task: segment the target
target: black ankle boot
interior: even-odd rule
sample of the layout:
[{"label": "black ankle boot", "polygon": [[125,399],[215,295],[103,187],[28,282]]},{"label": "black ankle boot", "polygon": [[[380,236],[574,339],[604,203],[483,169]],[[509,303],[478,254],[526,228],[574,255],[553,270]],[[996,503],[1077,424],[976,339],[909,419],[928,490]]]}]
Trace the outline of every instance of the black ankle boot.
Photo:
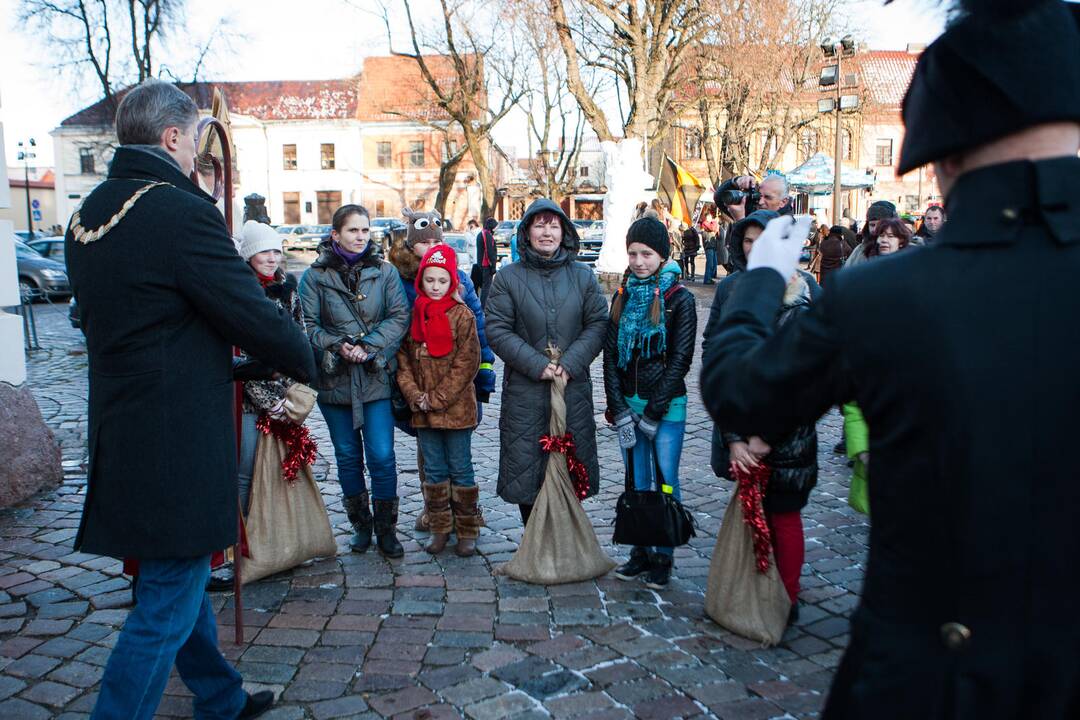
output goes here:
[{"label": "black ankle boot", "polygon": [[398,509],[399,501],[397,497],[390,499],[373,499],[374,521],[374,529],[377,547],[380,553],[389,558],[399,558],[404,556],[404,550],[396,536],[396,525],[398,518]]},{"label": "black ankle boot", "polygon": [[622,580],[632,580],[636,578],[649,570],[650,565],[648,553],[644,548],[638,547],[633,547],[630,554],[629,560],[615,570],[615,576]]},{"label": "black ankle boot", "polygon": [[365,491],[351,497],[344,497],[343,503],[348,518],[354,530],[354,534],[349,542],[352,551],[362,553],[368,550],[371,544],[373,523],[372,515],[369,505],[369,494]]},{"label": "black ankle boot", "polygon": [[670,580],[673,564],[673,556],[657,553],[649,553],[650,567],[645,580],[646,587],[656,590],[662,590],[666,588]]}]

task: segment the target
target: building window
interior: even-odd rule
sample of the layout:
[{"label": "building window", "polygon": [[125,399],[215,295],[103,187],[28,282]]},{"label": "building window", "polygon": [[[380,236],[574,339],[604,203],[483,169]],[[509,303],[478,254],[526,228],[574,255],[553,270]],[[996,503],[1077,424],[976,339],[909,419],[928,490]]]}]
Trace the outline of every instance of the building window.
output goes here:
[{"label": "building window", "polygon": [[578,169],[578,176],[584,178],[588,178],[590,174],[588,166],[580,166]]},{"label": "building window", "polygon": [[297,170],[297,161],[296,144],[283,145],[283,170]]},{"label": "building window", "polygon": [[283,212],[284,224],[298,224],[300,221],[300,192],[285,192],[283,195]]},{"label": "building window", "polygon": [[818,133],[812,128],[804,128],[799,132],[798,139],[798,153],[801,162],[804,162],[817,152],[818,148]]},{"label": "building window", "polygon": [[841,131],[841,158],[845,161],[850,161],[853,159],[852,154],[852,135],[850,130],[844,127]]},{"label": "building window", "polygon": [[892,139],[880,138],[876,141],[875,156],[875,164],[878,166],[892,166],[893,162],[893,143]]},{"label": "building window", "polygon": [[377,165],[381,168],[387,168],[391,167],[392,159],[392,150],[390,142],[376,142],[377,152]]},{"label": "building window", "polygon": [[683,158],[692,160],[701,159],[702,153],[702,139],[701,132],[696,129],[686,129],[684,132],[684,147]]},{"label": "building window", "polygon": [[410,152],[409,156],[410,160],[410,166],[416,168],[424,167],[425,158],[424,147],[424,141],[410,141]]},{"label": "building window", "polygon": [[323,143],[320,147],[321,169],[326,170],[334,170],[336,165],[335,160],[335,145],[332,143]]},{"label": "building window", "polygon": [[84,147],[79,149],[80,169],[82,175],[92,175],[96,174],[95,167],[95,162],[92,148]]},{"label": "building window", "polygon": [[375,200],[375,207],[376,217],[381,217],[385,216],[385,200]]},{"label": "building window", "polygon": [[342,193],[339,191],[316,191],[317,211],[317,222],[320,224],[328,224],[332,222],[333,214],[341,205]]}]

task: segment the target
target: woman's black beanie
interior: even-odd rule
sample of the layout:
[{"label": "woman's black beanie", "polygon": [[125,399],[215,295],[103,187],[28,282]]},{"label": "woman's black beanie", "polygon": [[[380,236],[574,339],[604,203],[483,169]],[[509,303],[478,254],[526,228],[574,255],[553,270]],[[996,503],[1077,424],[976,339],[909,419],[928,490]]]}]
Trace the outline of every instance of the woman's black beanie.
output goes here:
[{"label": "woman's black beanie", "polygon": [[670,241],[667,229],[659,220],[651,217],[644,217],[632,223],[627,233],[626,242],[628,248],[633,243],[641,243],[651,248],[665,260],[669,259],[671,252]]}]

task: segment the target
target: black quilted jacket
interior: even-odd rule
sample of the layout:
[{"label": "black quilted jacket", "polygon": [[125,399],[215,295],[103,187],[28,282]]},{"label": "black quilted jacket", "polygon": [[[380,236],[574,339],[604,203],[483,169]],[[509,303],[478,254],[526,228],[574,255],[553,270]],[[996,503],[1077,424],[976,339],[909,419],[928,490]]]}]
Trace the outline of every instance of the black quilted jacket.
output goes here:
[{"label": "black quilted jacket", "polygon": [[692,361],[696,341],[697,319],[694,296],[687,288],[681,287],[672,294],[665,304],[667,337],[665,353],[642,359],[636,350],[626,369],[618,368],[618,324],[608,322],[603,351],[603,372],[609,417],[614,418],[629,408],[623,396],[637,395],[649,401],[643,413],[652,420],[659,420],[665,415],[672,399],[687,394],[685,379]]}]

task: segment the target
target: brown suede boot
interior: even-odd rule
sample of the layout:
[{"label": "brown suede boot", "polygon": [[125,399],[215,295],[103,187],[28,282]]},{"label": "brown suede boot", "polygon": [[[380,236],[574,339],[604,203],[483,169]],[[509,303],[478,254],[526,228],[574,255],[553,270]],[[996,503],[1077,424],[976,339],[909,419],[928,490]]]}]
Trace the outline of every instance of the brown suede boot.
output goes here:
[{"label": "brown suede boot", "polygon": [[432,554],[438,554],[444,549],[447,543],[453,526],[450,505],[450,485],[448,481],[436,484],[426,483],[422,486],[425,502],[425,511],[431,532],[431,542],[425,547],[426,551]]},{"label": "brown suede boot", "polygon": [[479,490],[477,486],[460,486],[452,485],[451,490],[453,515],[458,541],[455,547],[455,553],[462,557],[468,557],[475,553],[477,539],[484,524],[483,518],[478,504]]}]

